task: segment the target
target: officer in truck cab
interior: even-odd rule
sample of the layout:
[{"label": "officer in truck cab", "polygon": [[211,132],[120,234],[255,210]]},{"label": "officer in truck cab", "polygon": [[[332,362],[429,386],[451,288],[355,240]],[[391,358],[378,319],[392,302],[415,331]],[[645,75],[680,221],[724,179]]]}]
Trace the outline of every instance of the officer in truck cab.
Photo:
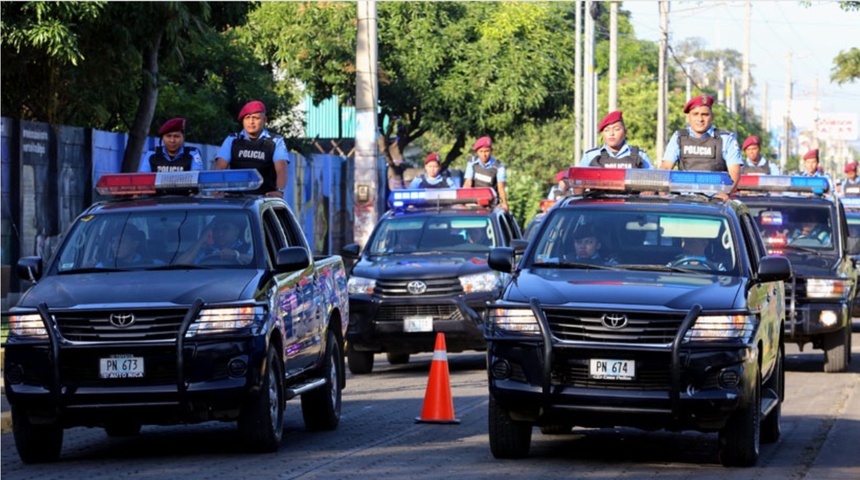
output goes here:
[{"label": "officer in truck cab", "polygon": [[139,164],[138,172],[159,172],[192,171],[203,169],[201,152],[195,147],[184,145],[185,140],[186,118],[177,117],[167,121],[160,127],[158,134],[161,140],[161,145],[144,153]]},{"label": "officer in truck cab", "polygon": [[485,136],[478,139],[473,146],[476,156],[469,160],[464,175],[464,188],[479,187],[491,187],[495,189],[500,201],[499,206],[508,211],[506,188],[506,167],[499,160],[492,156],[492,140],[490,136]]},{"label": "officer in truck cab", "polygon": [[741,170],[741,174],[776,175],[780,175],[779,168],[775,163],[770,162],[761,155],[761,148],[759,136],[754,135],[747,138],[743,144],[742,149],[747,158],[745,160]]},{"label": "officer in truck cab", "polygon": [[455,188],[454,182],[449,175],[441,173],[441,165],[439,155],[435,153],[430,153],[425,158],[424,165],[425,173],[413,178],[408,188],[413,189],[446,188]]},{"label": "officer in truck cab", "polygon": [[733,182],[738,181],[743,163],[738,143],[734,133],[724,130],[718,130],[712,125],[713,117],[712,107],[714,100],[712,96],[703,95],[691,98],[682,111],[687,115],[688,127],[674,132],[667,145],[660,167],[662,169],[671,169],[677,164],[679,170],[686,170],[728,172]]},{"label": "officer in truck cab", "polygon": [[626,140],[627,129],[623,119],[623,112],[619,110],[608,113],[601,121],[598,126],[598,130],[602,135],[604,142],[602,146],[586,151],[579,166],[588,167],[619,168],[652,168],[652,163],[646,152],[638,147],[629,145]]}]

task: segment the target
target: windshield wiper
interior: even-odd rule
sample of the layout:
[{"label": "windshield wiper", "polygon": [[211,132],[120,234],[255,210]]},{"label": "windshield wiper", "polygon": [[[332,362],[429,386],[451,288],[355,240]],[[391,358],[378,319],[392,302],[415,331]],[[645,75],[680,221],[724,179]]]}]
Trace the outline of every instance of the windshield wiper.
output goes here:
[{"label": "windshield wiper", "polygon": [[709,274],[709,271],[694,269],[689,269],[656,264],[620,264],[615,266],[616,268],[634,270],[664,271],[682,273],[696,273],[696,274],[708,272]]},{"label": "windshield wiper", "polygon": [[824,255],[821,251],[807,247],[800,246],[789,244],[784,245],[780,248],[786,249],[790,249],[796,251],[813,254],[820,257]]},{"label": "windshield wiper", "polygon": [[537,266],[551,268],[560,268],[583,269],[617,270],[617,266],[612,266],[574,262],[540,262],[538,263],[534,263],[534,266]]},{"label": "windshield wiper", "polygon": [[72,274],[95,273],[101,273],[112,272],[127,271],[124,269],[113,268],[103,267],[87,267],[83,268],[80,268],[68,270],[62,270],[58,271],[58,274]]},{"label": "windshield wiper", "polygon": [[166,265],[161,265],[153,266],[143,269],[148,271],[165,270],[175,270],[198,269],[210,269],[214,267],[204,265],[184,264],[168,264]]}]

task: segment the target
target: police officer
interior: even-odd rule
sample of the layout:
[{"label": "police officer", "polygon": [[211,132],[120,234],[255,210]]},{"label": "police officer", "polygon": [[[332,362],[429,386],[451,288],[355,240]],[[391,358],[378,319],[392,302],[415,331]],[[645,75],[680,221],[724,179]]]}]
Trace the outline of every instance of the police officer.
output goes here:
[{"label": "police officer", "polygon": [[802,157],[803,167],[803,171],[801,172],[801,176],[808,177],[822,177],[826,176],[819,167],[819,152],[817,149],[813,149],[806,152]]},{"label": "police officer", "polygon": [[203,166],[201,152],[196,147],[184,146],[186,119],[182,118],[173,118],[163,124],[158,132],[162,145],[148,151],[144,153],[139,164],[138,172],[167,172],[201,170]]},{"label": "police officer", "polygon": [[702,95],[693,98],[687,102],[683,110],[687,117],[689,127],[675,132],[668,142],[660,167],[662,169],[672,169],[677,162],[679,170],[717,171],[728,172],[733,181],[738,181],[743,161],[738,143],[734,133],[728,131],[715,129],[712,124],[713,114],[711,107],[714,102],[713,97],[706,95]]},{"label": "police officer", "polygon": [[430,153],[425,158],[424,165],[425,173],[413,178],[408,188],[413,189],[446,188],[455,188],[453,180],[447,175],[440,174],[441,168],[439,155],[435,153]]},{"label": "police officer", "polygon": [[473,149],[476,153],[476,157],[470,159],[465,170],[463,187],[467,188],[474,187],[491,187],[495,189],[500,199],[500,206],[507,211],[506,178],[506,168],[501,162],[492,156],[492,141],[489,136],[485,136],[478,139],[474,144]]},{"label": "police officer", "polygon": [[845,164],[844,171],[847,176],[847,178],[840,183],[840,194],[848,196],[860,196],[860,178],[857,174],[858,163],[856,161],[852,161]]},{"label": "police officer", "polygon": [[602,135],[604,142],[603,146],[586,151],[580,163],[584,167],[625,168],[653,168],[651,161],[647,153],[635,146],[630,146],[626,141],[627,130],[623,120],[622,111],[618,110],[609,113],[599,122],[598,130]]},{"label": "police officer", "polygon": [[265,127],[267,119],[265,105],[260,101],[250,101],[242,108],[237,119],[242,122],[243,130],[239,133],[228,136],[221,146],[216,161],[215,169],[256,169],[263,178],[263,185],[253,193],[263,194],[274,197],[282,197],[287,181],[288,153],[283,138],[278,135],[272,135]]},{"label": "police officer", "polygon": [[779,168],[774,162],[769,162],[761,155],[760,140],[758,136],[753,135],[747,138],[744,142],[742,148],[747,157],[741,169],[741,174],[780,175]]}]

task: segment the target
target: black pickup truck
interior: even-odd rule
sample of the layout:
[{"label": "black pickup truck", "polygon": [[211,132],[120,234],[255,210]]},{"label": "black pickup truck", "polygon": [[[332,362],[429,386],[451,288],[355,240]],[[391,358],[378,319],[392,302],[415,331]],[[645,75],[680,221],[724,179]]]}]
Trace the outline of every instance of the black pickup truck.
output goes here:
[{"label": "black pickup truck", "polygon": [[858,271],[853,255],[860,253],[857,237],[850,236],[845,209],[840,199],[829,194],[829,181],[824,177],[758,176],[743,176],[739,184],[739,199],[748,206],[756,222],[770,254],[782,256],[790,260],[793,268],[793,276],[786,284],[786,311],[785,340],[803,347],[808,343],[824,352],[824,372],[846,372],[851,359],[852,311],[856,294]]},{"label": "black pickup truck", "polygon": [[356,375],[372,372],[375,353],[385,352],[391,364],[407,363],[412,353],[433,352],[436,332],[444,332],[448,351],[485,350],[486,346],[483,336],[483,320],[487,303],[500,295],[503,276],[487,267],[487,255],[492,246],[509,246],[521,238],[521,231],[510,213],[495,207],[496,193],[490,188],[400,190],[392,193],[390,210],[379,220],[360,255],[358,244],[344,246],[343,253],[347,259],[358,259],[349,274],[350,325],[347,334],[347,356],[349,370]]},{"label": "black pickup truck", "polygon": [[488,342],[489,438],[491,451],[496,458],[520,458],[529,452],[533,426],[539,426],[543,433],[568,433],[573,426],[592,427],[630,426],[636,428],[719,432],[719,457],[726,466],[750,466],[757,461],[760,441],[775,442],[780,435],[780,408],[784,393],[782,325],[785,317],[784,282],[792,273],[788,259],[768,256],[753,220],[742,203],[709,195],[728,192],[733,187],[726,173],[578,168],[572,168],[567,177],[589,193],[561,199],[547,214],[520,261],[511,247],[495,247],[489,254],[490,267],[512,275],[500,299],[491,304],[484,330]]},{"label": "black pickup truck", "polygon": [[[300,395],[305,425],[310,429],[330,430],[338,426],[345,378],[343,349],[349,310],[344,267],[339,256],[314,258],[291,210],[282,199],[242,194],[260,184],[260,175],[254,170],[102,175],[97,188],[103,195],[126,195],[90,206],[75,220],[51,260],[26,256],[16,265],[19,277],[33,283],[14,308],[2,314],[8,327],[4,366],[5,393],[11,406],[15,443],[20,457],[26,464],[56,460],[61,452],[64,429],[78,426],[103,427],[109,436],[136,435],[143,425],[194,423],[214,420],[237,422],[240,437],[251,451],[276,452],[282,440],[285,401]],[[206,189],[229,193],[188,193]]]}]

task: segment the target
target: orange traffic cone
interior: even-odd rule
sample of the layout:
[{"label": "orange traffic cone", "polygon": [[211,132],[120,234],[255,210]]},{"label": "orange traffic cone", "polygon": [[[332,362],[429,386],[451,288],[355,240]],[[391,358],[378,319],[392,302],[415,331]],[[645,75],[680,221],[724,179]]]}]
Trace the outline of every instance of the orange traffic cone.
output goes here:
[{"label": "orange traffic cone", "polygon": [[449,378],[449,374],[444,334],[440,332],[437,334],[431,366],[429,379],[426,391],[421,417],[416,418],[416,423],[460,424],[459,420],[454,418],[454,410]]}]

